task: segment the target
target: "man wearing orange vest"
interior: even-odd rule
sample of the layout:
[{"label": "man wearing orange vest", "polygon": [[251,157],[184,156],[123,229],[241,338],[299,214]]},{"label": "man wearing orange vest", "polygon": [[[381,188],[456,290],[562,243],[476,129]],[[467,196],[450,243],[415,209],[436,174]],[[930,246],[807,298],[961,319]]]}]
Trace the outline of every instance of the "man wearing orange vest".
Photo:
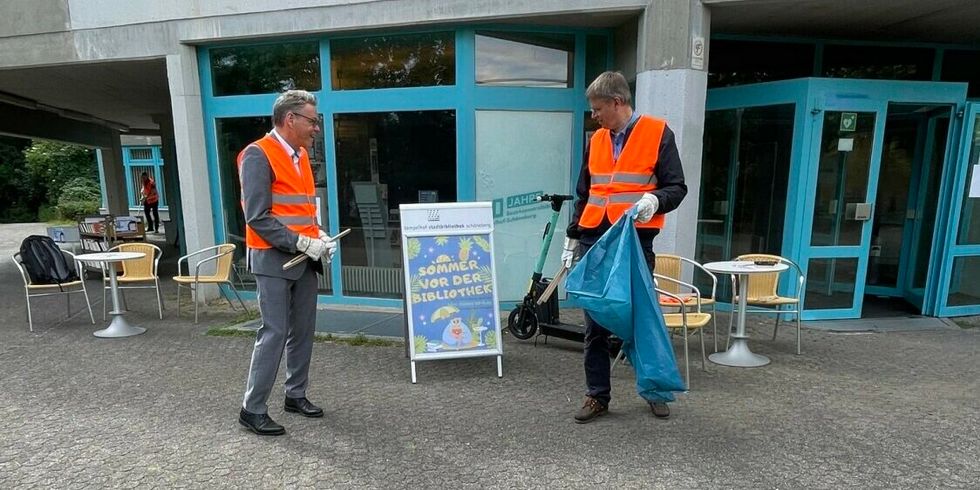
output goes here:
[{"label": "man wearing orange vest", "polygon": [[[656,261],[651,244],[664,224],[664,214],[677,208],[687,193],[683,172],[673,133],[663,120],[635,113],[630,105],[631,95],[627,80],[619,72],[603,72],[589,86],[586,92],[592,111],[592,118],[602,127],[593,134],[587,145],[584,162],[576,190],[577,197],[565,239],[562,261],[567,268],[581,255],[632,206],[637,206],[636,227],[649,269],[653,270]],[[584,354],[587,394],[584,405],[574,416],[576,423],[588,423],[607,412],[610,399],[610,332],[592,320],[586,312],[585,317],[586,328]],[[666,400],[648,400],[653,413],[657,418],[667,418],[670,412]]]},{"label": "man wearing orange vest", "polygon": [[[239,418],[240,424],[259,435],[282,435],[286,429],[269,418],[267,401],[277,376],[278,366],[285,350],[286,366],[284,410],[308,417],[322,417],[324,411],[306,399],[309,367],[312,352],[317,298],[317,273],[323,273],[320,257],[332,258],[337,245],[317,224],[315,187],[308,152],[321,129],[314,96],[303,90],[290,90],[277,97],[273,109],[274,130],[241,151],[238,157],[247,250],[251,270],[255,276],[262,324],[257,331],[243,403]],[[283,265],[298,253],[304,253],[310,259],[297,266],[283,271]]]}]

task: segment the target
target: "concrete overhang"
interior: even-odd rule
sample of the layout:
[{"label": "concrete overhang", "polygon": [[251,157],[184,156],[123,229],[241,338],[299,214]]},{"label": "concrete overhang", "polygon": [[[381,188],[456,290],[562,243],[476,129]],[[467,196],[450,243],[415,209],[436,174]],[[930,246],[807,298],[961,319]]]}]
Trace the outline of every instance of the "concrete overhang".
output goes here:
[{"label": "concrete overhang", "polygon": [[914,42],[965,45],[980,45],[980,1],[971,0],[707,0],[701,0],[711,10],[712,34],[722,33],[726,34],[901,42]]},{"label": "concrete overhang", "polygon": [[165,59],[97,62],[0,70],[0,102],[49,113],[65,118],[100,125],[119,130],[154,130],[159,128],[152,116],[171,112]]}]

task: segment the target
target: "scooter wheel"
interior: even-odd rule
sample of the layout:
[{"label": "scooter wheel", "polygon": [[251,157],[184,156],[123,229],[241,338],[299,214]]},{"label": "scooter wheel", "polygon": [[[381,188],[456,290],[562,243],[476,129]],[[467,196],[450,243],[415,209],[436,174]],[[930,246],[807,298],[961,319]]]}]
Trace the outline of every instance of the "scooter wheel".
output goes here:
[{"label": "scooter wheel", "polygon": [[[534,311],[530,309],[526,309],[522,306],[517,306],[510,314],[508,318],[508,328],[513,336],[521,340],[526,340],[531,338],[536,334],[538,327],[538,320]],[[523,317],[523,321],[521,321],[521,310],[525,310]]]}]

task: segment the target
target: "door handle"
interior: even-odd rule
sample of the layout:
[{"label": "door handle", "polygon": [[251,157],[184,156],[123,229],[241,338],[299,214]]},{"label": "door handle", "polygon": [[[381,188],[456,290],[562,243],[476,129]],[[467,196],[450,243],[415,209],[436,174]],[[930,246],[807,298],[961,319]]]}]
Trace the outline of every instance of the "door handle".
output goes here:
[{"label": "door handle", "polygon": [[874,203],[847,203],[845,210],[845,219],[848,219],[858,221],[868,221],[872,218]]}]

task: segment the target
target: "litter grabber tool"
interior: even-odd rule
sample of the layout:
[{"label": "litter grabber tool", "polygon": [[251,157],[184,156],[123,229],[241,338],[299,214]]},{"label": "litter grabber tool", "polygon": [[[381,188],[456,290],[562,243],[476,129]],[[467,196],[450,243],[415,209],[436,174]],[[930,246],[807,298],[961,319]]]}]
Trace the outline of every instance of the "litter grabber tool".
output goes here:
[{"label": "litter grabber tool", "polygon": [[[299,254],[289,261],[285,263],[282,267],[283,270],[287,270],[303,262],[307,258],[308,258],[306,254]],[[334,241],[338,240],[349,233],[352,229],[345,229],[339,233],[335,236],[331,237]]]}]

